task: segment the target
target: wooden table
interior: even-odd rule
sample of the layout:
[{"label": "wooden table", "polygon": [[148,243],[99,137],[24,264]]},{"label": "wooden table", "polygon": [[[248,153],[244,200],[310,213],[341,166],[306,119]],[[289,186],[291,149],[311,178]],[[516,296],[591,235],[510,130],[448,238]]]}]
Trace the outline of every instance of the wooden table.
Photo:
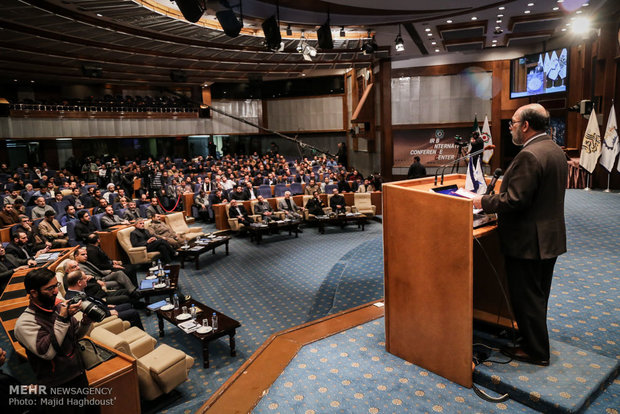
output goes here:
[{"label": "wooden table", "polygon": [[157,289],[153,288],[147,289],[141,289],[139,290],[147,306],[150,302],[150,297],[155,296],[168,295],[172,302],[172,296],[176,291],[178,287],[178,280],[180,265],[167,265],[163,268],[170,271],[169,275],[170,283],[170,287],[163,288]]},{"label": "wooden table", "polygon": [[[184,269],[184,264],[186,260],[194,260],[196,270],[200,269],[199,259],[200,255],[210,250],[215,254],[215,248],[222,245],[225,245],[225,249],[226,255],[229,255],[229,242],[231,238],[230,236],[220,236],[215,238],[201,239],[206,241],[204,245],[200,241],[194,240],[189,245],[189,249],[180,248],[176,250],[179,253],[180,267]],[[196,248],[196,251],[191,249]]]},{"label": "wooden table", "polygon": [[256,241],[257,244],[260,244],[263,234],[274,233],[279,233],[279,231],[284,230],[284,231],[288,230],[290,236],[294,231],[296,239],[298,237],[300,221],[298,220],[285,220],[283,221],[273,221],[269,223],[253,223],[245,227],[250,234],[251,240]]},{"label": "wooden table", "polygon": [[368,221],[366,215],[359,213],[353,215],[346,215],[342,214],[335,216],[316,216],[315,219],[318,225],[318,229],[320,234],[325,234],[325,225],[335,225],[339,226],[344,229],[345,225],[351,222],[357,224],[358,228],[361,228],[363,232],[365,229],[365,225]]},{"label": "wooden table", "polygon": [[188,312],[193,303],[198,310],[196,319],[200,324],[204,318],[209,319],[209,325],[211,325],[211,315],[215,312],[218,318],[218,329],[205,334],[200,334],[195,331],[188,334],[196,338],[201,341],[203,350],[203,368],[209,368],[209,356],[208,343],[228,334],[230,344],[231,356],[236,356],[235,343],[234,337],[236,333],[236,329],[242,325],[239,322],[191,298],[189,301],[182,303],[178,310],[163,311],[160,309],[156,311],[159,325],[159,336],[164,338],[164,319],[175,326],[186,321],[179,321],[175,318],[182,313],[182,307],[186,305]]}]

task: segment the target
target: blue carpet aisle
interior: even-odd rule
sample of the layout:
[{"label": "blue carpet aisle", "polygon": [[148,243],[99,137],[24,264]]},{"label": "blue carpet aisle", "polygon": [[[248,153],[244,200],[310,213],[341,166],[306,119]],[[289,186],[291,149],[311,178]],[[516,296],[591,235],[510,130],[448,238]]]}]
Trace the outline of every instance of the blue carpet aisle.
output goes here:
[{"label": "blue carpet aisle", "polygon": [[[393,356],[385,351],[384,322],[380,319],[304,347],[256,408],[256,413],[391,412],[534,412],[534,410],[512,400],[497,404],[485,402],[466,389]],[[572,349],[585,361],[582,368],[567,364],[559,369],[566,371],[581,369],[586,372],[599,370],[603,361],[612,365],[620,359],[620,310],[618,289],[620,278],[620,198],[618,194],[573,190],[568,192],[566,210],[569,252],[558,259],[549,307],[549,327],[556,354]],[[616,377],[606,390],[596,398],[586,413],[618,414],[620,407],[620,380]],[[381,259],[381,242],[376,246],[371,240],[363,257]],[[573,384],[566,390],[558,390],[556,397],[567,400],[579,398]],[[557,384],[558,378],[548,375],[539,382],[540,391]],[[599,378],[570,377],[573,383],[588,382]],[[336,271],[341,272],[352,264],[342,258]],[[521,374],[519,381],[531,380]]]},{"label": "blue carpet aisle", "polygon": [[[158,341],[184,350],[198,359],[190,372],[190,380],[178,388],[183,397],[163,411],[170,413],[192,413],[273,333],[319,317],[378,299],[383,296],[382,226],[373,222],[362,232],[351,226],[344,230],[328,229],[326,235],[318,235],[315,228],[307,228],[297,240],[286,235],[266,237],[261,245],[251,244],[247,238],[233,238],[230,247],[230,256],[226,257],[221,247],[215,256],[208,254],[201,258],[202,270],[196,272],[190,264],[181,272],[180,283],[184,292],[240,321],[242,326],[237,332],[237,357],[230,357],[227,339],[210,344],[211,369],[202,369],[200,344],[169,325],[165,324],[166,336]],[[549,323],[551,339],[620,360],[620,309],[618,290],[620,275],[620,242],[620,195],[572,190],[567,193],[567,212],[569,252],[558,260],[550,302]],[[512,401],[497,406],[480,400],[472,392],[400,360],[391,362],[382,345],[383,322],[362,327],[369,341],[355,358],[368,371],[350,365],[335,367],[321,363],[327,370],[338,369],[340,374],[351,376],[345,381],[368,381],[372,386],[363,386],[366,402],[381,400],[378,412],[416,412],[415,402],[431,411],[456,412],[532,412],[529,408]],[[297,395],[305,395],[306,404],[311,394],[322,395],[314,386],[319,381],[306,379],[299,386],[305,385],[312,393],[305,394],[281,385],[292,394],[278,396],[275,385],[257,408],[258,412],[291,412],[283,408],[272,410],[270,404],[286,404]],[[616,381],[593,402],[587,413],[617,414],[620,403],[620,382]],[[409,391],[396,398],[386,394],[389,387],[386,368],[410,370],[410,375],[396,378],[400,387],[393,390]],[[21,364],[11,350],[7,370],[24,382],[30,382],[32,377],[28,364]],[[143,315],[144,328],[157,339],[157,318]],[[10,349],[5,332],[0,331],[0,348]],[[345,408],[328,406],[315,412],[342,412]],[[373,356],[386,366],[375,372]],[[345,332],[340,334],[348,342],[353,334]],[[384,384],[376,383],[376,375],[387,380]],[[302,353],[315,354],[307,346]],[[351,401],[361,403],[353,392]]]}]

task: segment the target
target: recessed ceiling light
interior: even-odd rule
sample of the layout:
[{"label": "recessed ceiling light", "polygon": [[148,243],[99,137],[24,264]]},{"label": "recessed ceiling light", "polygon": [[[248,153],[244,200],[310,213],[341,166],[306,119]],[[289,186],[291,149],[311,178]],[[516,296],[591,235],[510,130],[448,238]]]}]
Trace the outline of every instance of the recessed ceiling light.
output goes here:
[{"label": "recessed ceiling light", "polygon": [[497,21],[495,22],[499,24],[503,22],[502,21],[501,19],[497,19],[499,20],[495,20]]},{"label": "recessed ceiling light", "polygon": [[99,17],[102,17],[103,15],[99,13],[95,14]]},{"label": "recessed ceiling light", "polygon": [[570,20],[573,21],[577,18],[575,17],[571,17]]},{"label": "recessed ceiling light", "polygon": [[571,26],[571,23],[566,23],[565,26]]},{"label": "recessed ceiling light", "polygon": [[475,16],[472,16],[471,19],[472,20],[476,20],[479,19]]},{"label": "recessed ceiling light", "polygon": [[555,11],[559,10],[559,7],[556,6],[555,8],[554,6],[552,10]]},{"label": "recessed ceiling light", "polygon": [[524,12],[525,14],[529,14],[530,12],[530,10],[525,10]]},{"label": "recessed ceiling light", "polygon": [[13,79],[14,82],[18,82],[18,80],[17,79]]},{"label": "recessed ceiling light", "polygon": [[436,45],[436,41],[432,41],[431,44],[432,45]]},{"label": "recessed ceiling light", "polygon": [[494,43],[497,43],[497,40],[495,39],[491,41]]},{"label": "recessed ceiling light", "polygon": [[563,0],[557,0],[557,3],[562,3],[565,1]]},{"label": "recessed ceiling light", "polygon": [[425,30],[426,32],[430,32],[432,30],[430,28],[426,28]]},{"label": "recessed ceiling light", "polygon": [[434,35],[431,33],[427,33],[427,36],[431,37]]},{"label": "recessed ceiling light", "polygon": [[304,73],[302,73],[301,76],[304,77],[307,75]]},{"label": "recessed ceiling light", "polygon": [[493,45],[492,43],[492,47],[496,47],[498,45],[494,43]]},{"label": "recessed ceiling light", "polygon": [[589,6],[589,3],[586,3],[582,4],[582,7],[585,7]]},{"label": "recessed ceiling light", "polygon": [[583,12],[581,10],[577,10],[576,13],[576,14],[580,14]]},{"label": "recessed ceiling light", "polygon": [[440,49],[435,49],[435,52],[440,52]]},{"label": "recessed ceiling light", "polygon": [[445,21],[448,23],[452,23],[454,21],[450,20]]},{"label": "recessed ceiling light", "polygon": [[565,32],[567,29],[566,28],[562,28],[561,31]]},{"label": "recessed ceiling light", "polygon": [[500,18],[504,17],[504,15],[502,14],[498,14],[497,17]]},{"label": "recessed ceiling light", "polygon": [[530,7],[534,6],[534,3],[528,3],[528,7]]},{"label": "recessed ceiling light", "polygon": [[499,8],[498,6],[498,10],[505,10],[505,7],[504,6],[500,6]]},{"label": "recessed ceiling light", "polygon": [[502,28],[500,26],[496,26],[495,29],[498,30]]}]

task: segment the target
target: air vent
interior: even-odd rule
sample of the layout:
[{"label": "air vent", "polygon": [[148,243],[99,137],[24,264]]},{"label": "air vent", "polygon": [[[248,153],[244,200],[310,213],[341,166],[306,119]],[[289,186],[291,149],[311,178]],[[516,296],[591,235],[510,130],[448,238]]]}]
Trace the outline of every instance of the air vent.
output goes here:
[{"label": "air vent", "polygon": [[483,49],[483,42],[476,42],[472,43],[456,44],[449,45],[445,45],[445,48],[450,52],[474,51],[479,51]]}]

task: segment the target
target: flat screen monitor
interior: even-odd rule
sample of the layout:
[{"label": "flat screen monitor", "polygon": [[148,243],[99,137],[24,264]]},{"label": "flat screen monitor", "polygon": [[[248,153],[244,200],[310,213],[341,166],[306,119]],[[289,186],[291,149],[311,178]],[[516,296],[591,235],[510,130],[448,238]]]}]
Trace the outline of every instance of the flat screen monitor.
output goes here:
[{"label": "flat screen monitor", "polygon": [[510,99],[562,92],[566,92],[568,80],[568,48],[561,48],[548,51],[524,56],[511,61],[511,82]]}]

